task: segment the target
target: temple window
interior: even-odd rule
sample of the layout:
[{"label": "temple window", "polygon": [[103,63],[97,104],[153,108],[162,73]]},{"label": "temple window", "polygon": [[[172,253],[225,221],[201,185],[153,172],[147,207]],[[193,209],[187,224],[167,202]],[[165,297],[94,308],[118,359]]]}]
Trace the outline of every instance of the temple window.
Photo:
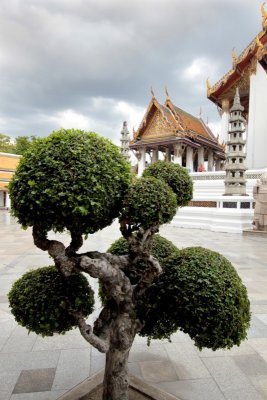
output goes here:
[{"label": "temple window", "polygon": [[233,151],[236,151],[236,145],[233,145]]},{"label": "temple window", "polygon": [[239,162],[242,163],[243,163],[243,159],[239,159]]},{"label": "temple window", "polygon": [[242,145],[239,145],[239,150],[242,151]]},{"label": "temple window", "polygon": [[233,165],[236,161],[236,158],[233,158],[232,161]]}]

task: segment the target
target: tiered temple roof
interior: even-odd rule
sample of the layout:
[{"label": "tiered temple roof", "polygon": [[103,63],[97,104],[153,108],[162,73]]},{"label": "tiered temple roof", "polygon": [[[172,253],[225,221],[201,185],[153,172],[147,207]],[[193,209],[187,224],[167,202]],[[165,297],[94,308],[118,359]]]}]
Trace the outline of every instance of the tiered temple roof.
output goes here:
[{"label": "tiered temple roof", "polygon": [[259,62],[267,73],[267,14],[264,9],[262,4],[262,25],[263,29],[242,52],[238,57],[234,50],[232,52],[232,67],[217,83],[211,86],[207,79],[207,97],[222,109],[222,100],[226,98],[233,99],[236,91],[236,88],[239,87],[241,102],[244,107],[245,114],[248,114],[250,78],[251,74],[255,73],[257,62]]},{"label": "tiered temple roof", "polygon": [[134,134],[134,137],[130,144],[131,149],[136,150],[145,145],[148,150],[149,147],[160,146],[164,146],[177,143],[181,143],[190,144],[193,148],[197,148],[203,146],[211,148],[224,159],[224,151],[223,146],[219,144],[218,140],[214,135],[210,129],[201,118],[198,118],[190,114],[178,107],[174,105],[168,95],[164,105],[160,104],[154,95],[153,95],[146,112],[138,129]]}]

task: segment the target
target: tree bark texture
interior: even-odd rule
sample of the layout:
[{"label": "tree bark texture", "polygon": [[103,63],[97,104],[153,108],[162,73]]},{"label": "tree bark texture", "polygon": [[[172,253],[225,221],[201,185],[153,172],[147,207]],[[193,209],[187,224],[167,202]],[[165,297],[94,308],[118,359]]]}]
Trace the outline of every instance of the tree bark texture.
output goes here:
[{"label": "tree bark texture", "polygon": [[[76,253],[82,244],[82,235],[71,231],[71,243],[67,248],[59,241],[47,239],[47,233],[42,231],[39,227],[33,227],[33,236],[35,245],[48,253],[54,260],[55,264],[61,273],[66,277],[79,272],[84,272],[95,278],[100,279],[108,299],[93,327],[88,324],[85,317],[76,311],[69,309],[75,319],[81,333],[85,340],[101,352],[106,353],[106,362],[103,386],[103,400],[128,400],[128,357],[135,335],[143,326],[136,318],[135,306],[139,297],[143,295],[152,282],[161,272],[161,267],[157,260],[150,255],[151,241],[153,234],[157,231],[157,227],[145,230],[139,229],[133,234],[131,227],[122,222],[121,230],[129,245],[129,255],[117,256],[107,253],[91,252],[83,254]],[[147,267],[142,273],[137,284],[132,285],[126,271],[134,271],[139,259],[146,261]]]}]

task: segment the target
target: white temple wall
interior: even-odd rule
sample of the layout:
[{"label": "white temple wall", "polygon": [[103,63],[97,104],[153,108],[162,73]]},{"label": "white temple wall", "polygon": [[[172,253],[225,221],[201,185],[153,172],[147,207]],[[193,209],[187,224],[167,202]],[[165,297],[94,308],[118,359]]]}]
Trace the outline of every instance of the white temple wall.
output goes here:
[{"label": "white temple wall", "polygon": [[261,169],[267,167],[267,75],[266,73],[259,63],[257,63],[257,67],[256,74],[251,75],[250,80],[249,114],[247,144],[247,154],[246,165],[248,169]]}]

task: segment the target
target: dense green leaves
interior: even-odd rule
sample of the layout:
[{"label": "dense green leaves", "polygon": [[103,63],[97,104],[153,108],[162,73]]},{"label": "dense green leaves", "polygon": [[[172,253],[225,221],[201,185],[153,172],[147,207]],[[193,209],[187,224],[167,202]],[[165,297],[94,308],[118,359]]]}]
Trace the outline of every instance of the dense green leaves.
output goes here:
[{"label": "dense green leaves", "polygon": [[66,228],[71,231],[75,231],[83,234],[92,233],[110,224],[118,215],[121,209],[122,199],[129,185],[131,178],[130,166],[124,159],[118,148],[108,140],[100,137],[94,133],[88,133],[77,130],[61,130],[53,133],[48,137],[33,142],[30,149],[22,158],[14,176],[9,186],[13,214],[24,227],[38,225],[44,230],[62,231]]},{"label": "dense green leaves", "polygon": [[171,221],[175,214],[177,209],[176,196],[167,184],[159,180],[152,177],[136,179],[131,186],[124,200],[123,207],[122,218],[126,219],[127,223],[136,226],[141,226],[144,228],[160,225]]},{"label": "dense green leaves", "polygon": [[168,184],[176,195],[177,203],[178,206],[184,206],[192,199],[193,191],[193,184],[191,179],[187,170],[179,165],[170,162],[160,161],[150,164],[143,173],[143,176],[146,177],[152,176],[158,179],[162,180]]},{"label": "dense green leaves", "polygon": [[76,311],[81,312],[85,317],[92,313],[94,302],[93,292],[88,283],[87,279],[81,274],[75,274],[65,279],[55,266],[50,266],[37,269],[26,273],[14,283],[8,296],[12,313],[19,324],[34,332],[43,336],[50,336],[56,333],[64,333],[76,325],[74,319],[68,311],[69,306]]},{"label": "dense green leaves", "polygon": [[[144,324],[141,335],[146,336],[150,339],[161,339],[168,338],[179,329],[189,334],[199,348],[205,347],[214,349],[223,348],[229,348],[240,343],[246,336],[246,332],[249,326],[250,316],[249,302],[246,289],[231,263],[220,254],[201,247],[195,247],[179,250],[170,242],[158,235],[154,236],[151,254],[159,260],[163,268],[163,273],[156,279],[139,300],[137,306],[137,314]],[[126,254],[128,250],[127,242],[121,238],[112,244],[108,251],[118,255]],[[142,272],[145,266],[141,261],[139,268]],[[129,274],[132,283],[137,283],[132,277],[134,276]]]},{"label": "dense green leaves", "polygon": [[249,302],[246,289],[231,263],[220,254],[200,247],[191,247],[174,253],[168,258],[162,261],[164,272],[152,285],[147,291],[144,298],[140,302],[138,306],[138,316],[146,323],[140,334],[152,338],[167,338],[179,328],[189,334],[199,348],[206,347],[215,350],[219,348],[229,348],[235,345],[239,345],[242,340],[246,338],[246,332],[249,326],[250,317]]}]

